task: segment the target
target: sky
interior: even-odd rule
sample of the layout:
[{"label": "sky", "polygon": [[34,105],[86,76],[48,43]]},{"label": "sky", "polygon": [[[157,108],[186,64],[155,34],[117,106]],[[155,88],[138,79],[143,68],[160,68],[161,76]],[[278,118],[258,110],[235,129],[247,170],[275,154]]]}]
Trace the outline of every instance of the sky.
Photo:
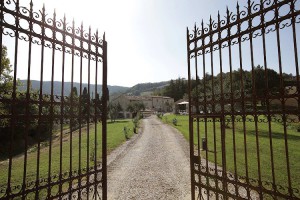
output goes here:
[{"label": "sky", "polygon": [[[82,21],[85,28],[92,27],[92,31],[99,30],[100,35],[105,32],[107,43],[108,41],[108,84],[130,87],[140,83],[166,81],[172,79],[183,78],[187,78],[187,61],[186,30],[188,26],[191,30],[196,22],[199,26],[202,19],[208,23],[210,15],[216,20],[218,11],[225,17],[227,5],[230,10],[234,11],[236,6],[237,0],[125,0],[87,0],[83,1],[73,0],[36,0],[34,3],[34,10],[40,10],[45,3],[46,12],[51,14],[55,8],[57,13],[61,18],[65,13],[67,20],[71,21],[74,17],[75,22],[78,27]],[[31,79],[39,79],[39,73],[32,70],[31,75]],[[18,76],[22,79],[26,79],[26,72],[19,71]],[[239,0],[241,5],[246,5],[246,0]],[[26,5],[27,0],[21,0],[22,5]],[[8,53],[13,56],[13,51]]]}]

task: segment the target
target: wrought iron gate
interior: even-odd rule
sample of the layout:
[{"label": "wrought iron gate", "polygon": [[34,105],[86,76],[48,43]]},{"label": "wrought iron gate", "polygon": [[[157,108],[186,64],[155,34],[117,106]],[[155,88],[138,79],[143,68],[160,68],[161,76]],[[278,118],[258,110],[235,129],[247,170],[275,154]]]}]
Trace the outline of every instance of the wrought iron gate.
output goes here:
[{"label": "wrought iron gate", "polygon": [[0,11],[1,25],[0,44],[1,52],[0,85],[0,199],[106,199],[107,184],[106,161],[106,129],[107,107],[107,43],[103,34],[103,38],[98,35],[98,31],[92,32],[91,26],[85,31],[83,23],[78,27],[74,21],[67,21],[65,16],[58,17],[58,13],[46,14],[45,6],[40,10],[34,11],[32,0],[28,8],[21,6],[19,0],[1,0]]},{"label": "wrought iron gate", "polygon": [[236,14],[228,10],[224,19],[219,13],[216,20],[210,19],[207,25],[203,21],[199,27],[195,26],[191,31],[187,30],[188,71],[189,83],[189,121],[190,143],[192,199],[300,199],[300,132],[300,102],[299,49],[300,17],[300,0],[268,0],[252,1],[248,0],[246,6],[237,6]]}]

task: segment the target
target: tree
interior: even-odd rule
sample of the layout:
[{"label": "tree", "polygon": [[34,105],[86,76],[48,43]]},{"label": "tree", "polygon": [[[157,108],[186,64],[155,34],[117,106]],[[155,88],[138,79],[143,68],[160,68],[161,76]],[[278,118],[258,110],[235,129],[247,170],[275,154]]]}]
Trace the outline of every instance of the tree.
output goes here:
[{"label": "tree", "polygon": [[[2,46],[1,56],[0,77],[0,90],[2,97],[5,101],[0,104],[0,114],[4,116],[6,115],[10,117],[0,119],[0,149],[5,148],[9,145],[12,137],[13,144],[18,144],[13,150],[16,155],[24,150],[24,142],[21,142],[25,136],[28,137],[28,146],[38,142],[50,137],[53,123],[50,118],[39,119],[33,116],[39,115],[50,116],[50,104],[45,104],[41,105],[39,102],[40,97],[38,91],[33,90],[30,83],[29,87],[29,91],[20,91],[17,87],[16,91],[13,91],[13,82],[12,69],[9,58],[7,56],[7,48],[4,46]],[[43,97],[43,102],[50,101],[50,98]],[[15,92],[14,101],[12,101],[12,92]],[[15,121],[12,126],[11,120]],[[19,86],[19,82],[15,83]],[[6,155],[0,155],[1,157]]]},{"label": "tree", "polygon": [[169,85],[165,87],[163,91],[160,92],[161,95],[170,97],[175,99],[174,100],[176,101],[183,98],[184,94],[187,93],[188,83],[184,78],[179,78],[175,80],[170,80],[170,81]]},{"label": "tree", "polygon": [[110,102],[108,107],[108,111],[111,119],[111,121],[116,122],[114,121],[118,118],[119,112],[121,112],[123,110],[119,102],[118,103],[114,103]]},{"label": "tree", "polygon": [[70,95],[69,93],[68,103],[66,107],[66,113],[68,113],[70,117],[70,129],[72,130],[76,130],[78,127],[79,123],[78,119],[79,111],[78,107],[79,103],[79,99],[76,86],[71,89]]},{"label": "tree", "polygon": [[73,96],[77,96],[78,97],[77,87],[73,87],[71,91],[72,94],[73,92]]},{"label": "tree", "polygon": [[[278,92],[279,91],[280,83],[280,77],[278,73],[272,69],[267,69],[267,77],[266,77],[265,72],[265,70],[259,65],[254,69],[255,79],[255,89],[256,95],[260,96],[264,96],[266,93],[267,89],[270,91],[274,92]],[[266,83],[269,84],[266,87]],[[266,79],[269,80],[266,82]]]},{"label": "tree", "polygon": [[0,91],[8,91],[12,89],[13,85],[13,78],[11,75],[12,71],[9,58],[7,56],[7,47],[3,46],[2,47],[1,58],[0,75]]},{"label": "tree", "polygon": [[145,110],[145,105],[141,102],[133,102],[135,103],[130,103],[127,108],[126,110],[132,113],[132,116],[133,118],[137,116],[138,112],[142,110]]},{"label": "tree", "polygon": [[89,103],[90,103],[90,95],[89,95],[86,87],[85,86],[82,94],[80,98],[81,106],[81,115],[83,118],[83,123],[87,123],[88,121],[88,117],[89,113],[91,113],[90,107],[91,109],[91,107]]},{"label": "tree", "polygon": [[[6,92],[12,91],[13,86],[12,79],[13,81],[13,77],[11,75],[12,70],[11,67],[9,58],[7,56],[7,48],[4,46],[2,46],[1,58],[0,75],[0,90],[3,96],[4,93],[4,99],[5,98],[11,98],[11,96],[7,95],[5,95]],[[0,104],[0,113],[5,114],[9,114],[10,110],[9,111],[9,107],[7,104],[3,103],[4,104]],[[1,119],[0,122],[0,127],[6,127],[8,123],[8,119]]]},{"label": "tree", "polygon": [[92,113],[96,116],[94,116],[96,121],[98,121],[98,117],[99,117],[102,111],[102,100],[101,102],[102,96],[100,100],[100,96],[98,92],[95,96],[95,99],[92,100]]}]

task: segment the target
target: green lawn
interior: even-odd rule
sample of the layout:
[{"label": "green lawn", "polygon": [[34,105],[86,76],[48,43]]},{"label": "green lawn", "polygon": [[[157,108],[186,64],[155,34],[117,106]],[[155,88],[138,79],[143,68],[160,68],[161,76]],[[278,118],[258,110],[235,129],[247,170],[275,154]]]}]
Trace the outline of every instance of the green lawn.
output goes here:
[{"label": "green lawn", "polygon": [[[82,129],[81,134],[79,134],[79,131],[74,131],[72,135],[68,133],[63,134],[62,141],[62,172],[66,172],[70,171],[70,159],[72,153],[72,170],[76,170],[85,168],[89,165],[90,167],[94,165],[96,155],[97,163],[101,162],[102,154],[102,124],[98,122],[97,126],[91,124],[88,132],[86,127]],[[114,123],[108,122],[107,127],[107,145],[108,153],[124,142],[126,140],[123,131],[124,127],[127,127],[129,137],[133,136],[133,123],[131,119],[126,120],[119,120]],[[60,170],[60,154],[61,150],[60,141],[61,137],[59,132],[53,134],[51,157],[51,175],[59,174]],[[37,167],[37,147],[35,146],[28,149],[27,160],[27,165],[26,182],[31,181],[36,179]],[[24,155],[18,155],[13,158],[12,167],[12,173],[11,177],[12,185],[18,185],[22,184],[23,177]],[[49,158],[49,142],[43,142],[40,152],[40,161],[39,168],[40,178],[48,178]],[[6,160],[0,162],[0,190],[5,189],[8,173],[8,161]]]},{"label": "green lawn", "polygon": [[[257,123],[257,133],[254,122],[246,122],[244,127],[242,120],[238,122],[235,122],[235,131],[233,134],[232,124],[229,124],[229,127],[225,129],[225,136],[226,160],[227,170],[232,172],[236,171],[239,176],[246,176],[246,168],[245,155],[247,155],[248,169],[248,175],[249,177],[257,180],[259,178],[258,171],[258,151],[259,153],[261,180],[263,181],[272,182],[273,178],[272,173],[271,156],[270,145],[269,128],[268,123]],[[273,157],[275,180],[276,185],[280,185],[286,187],[288,186],[287,165],[283,124],[272,122],[271,125]],[[201,149],[201,138],[207,137],[208,151],[201,151],[201,155],[208,158],[209,161],[216,162],[219,166],[223,165],[221,161],[222,157],[221,139],[220,122],[215,122],[211,121],[206,123],[207,136],[205,133],[205,122],[199,122],[199,134],[200,147]],[[292,187],[295,188],[300,189],[300,152],[299,148],[300,142],[300,134],[294,127],[288,127],[287,131],[289,159]],[[172,115],[167,115],[162,118],[162,120],[178,129],[188,141],[189,137],[189,129],[188,116]],[[198,146],[198,137],[196,133],[197,127],[197,122],[194,122],[194,142],[196,149]],[[172,122],[173,118],[177,118],[177,127]],[[260,115],[259,119],[263,119],[264,117]],[[254,117],[248,117],[250,121]],[[257,143],[259,147],[257,152]]]}]

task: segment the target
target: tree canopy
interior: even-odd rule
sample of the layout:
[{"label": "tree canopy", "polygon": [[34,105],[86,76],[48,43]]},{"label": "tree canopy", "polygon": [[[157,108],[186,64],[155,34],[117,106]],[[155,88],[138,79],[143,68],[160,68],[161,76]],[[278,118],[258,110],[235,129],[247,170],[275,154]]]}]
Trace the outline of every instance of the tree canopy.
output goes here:
[{"label": "tree canopy", "polygon": [[[239,93],[244,92],[245,94],[249,94],[259,96],[264,96],[267,90],[273,93],[279,92],[280,82],[280,75],[275,70],[271,69],[265,69],[259,65],[252,70],[254,71],[240,70],[240,69],[232,71],[232,73],[229,72],[220,74],[213,76],[207,73],[206,73],[204,77],[191,80],[192,97],[197,97],[207,95],[217,94],[221,94],[221,85],[222,87],[222,93]],[[170,81],[169,85],[160,90],[158,90],[154,93],[157,95],[167,96],[172,97],[176,101],[183,98],[187,98],[188,88],[188,81],[183,78],[178,78],[178,79]],[[283,81],[285,81],[293,79],[293,75],[282,73]]]},{"label": "tree canopy", "polygon": [[11,74],[13,70],[12,70],[9,58],[7,56],[7,48],[6,46],[2,46],[1,57],[0,75],[0,91],[8,90],[12,89],[12,84],[13,78]]}]

